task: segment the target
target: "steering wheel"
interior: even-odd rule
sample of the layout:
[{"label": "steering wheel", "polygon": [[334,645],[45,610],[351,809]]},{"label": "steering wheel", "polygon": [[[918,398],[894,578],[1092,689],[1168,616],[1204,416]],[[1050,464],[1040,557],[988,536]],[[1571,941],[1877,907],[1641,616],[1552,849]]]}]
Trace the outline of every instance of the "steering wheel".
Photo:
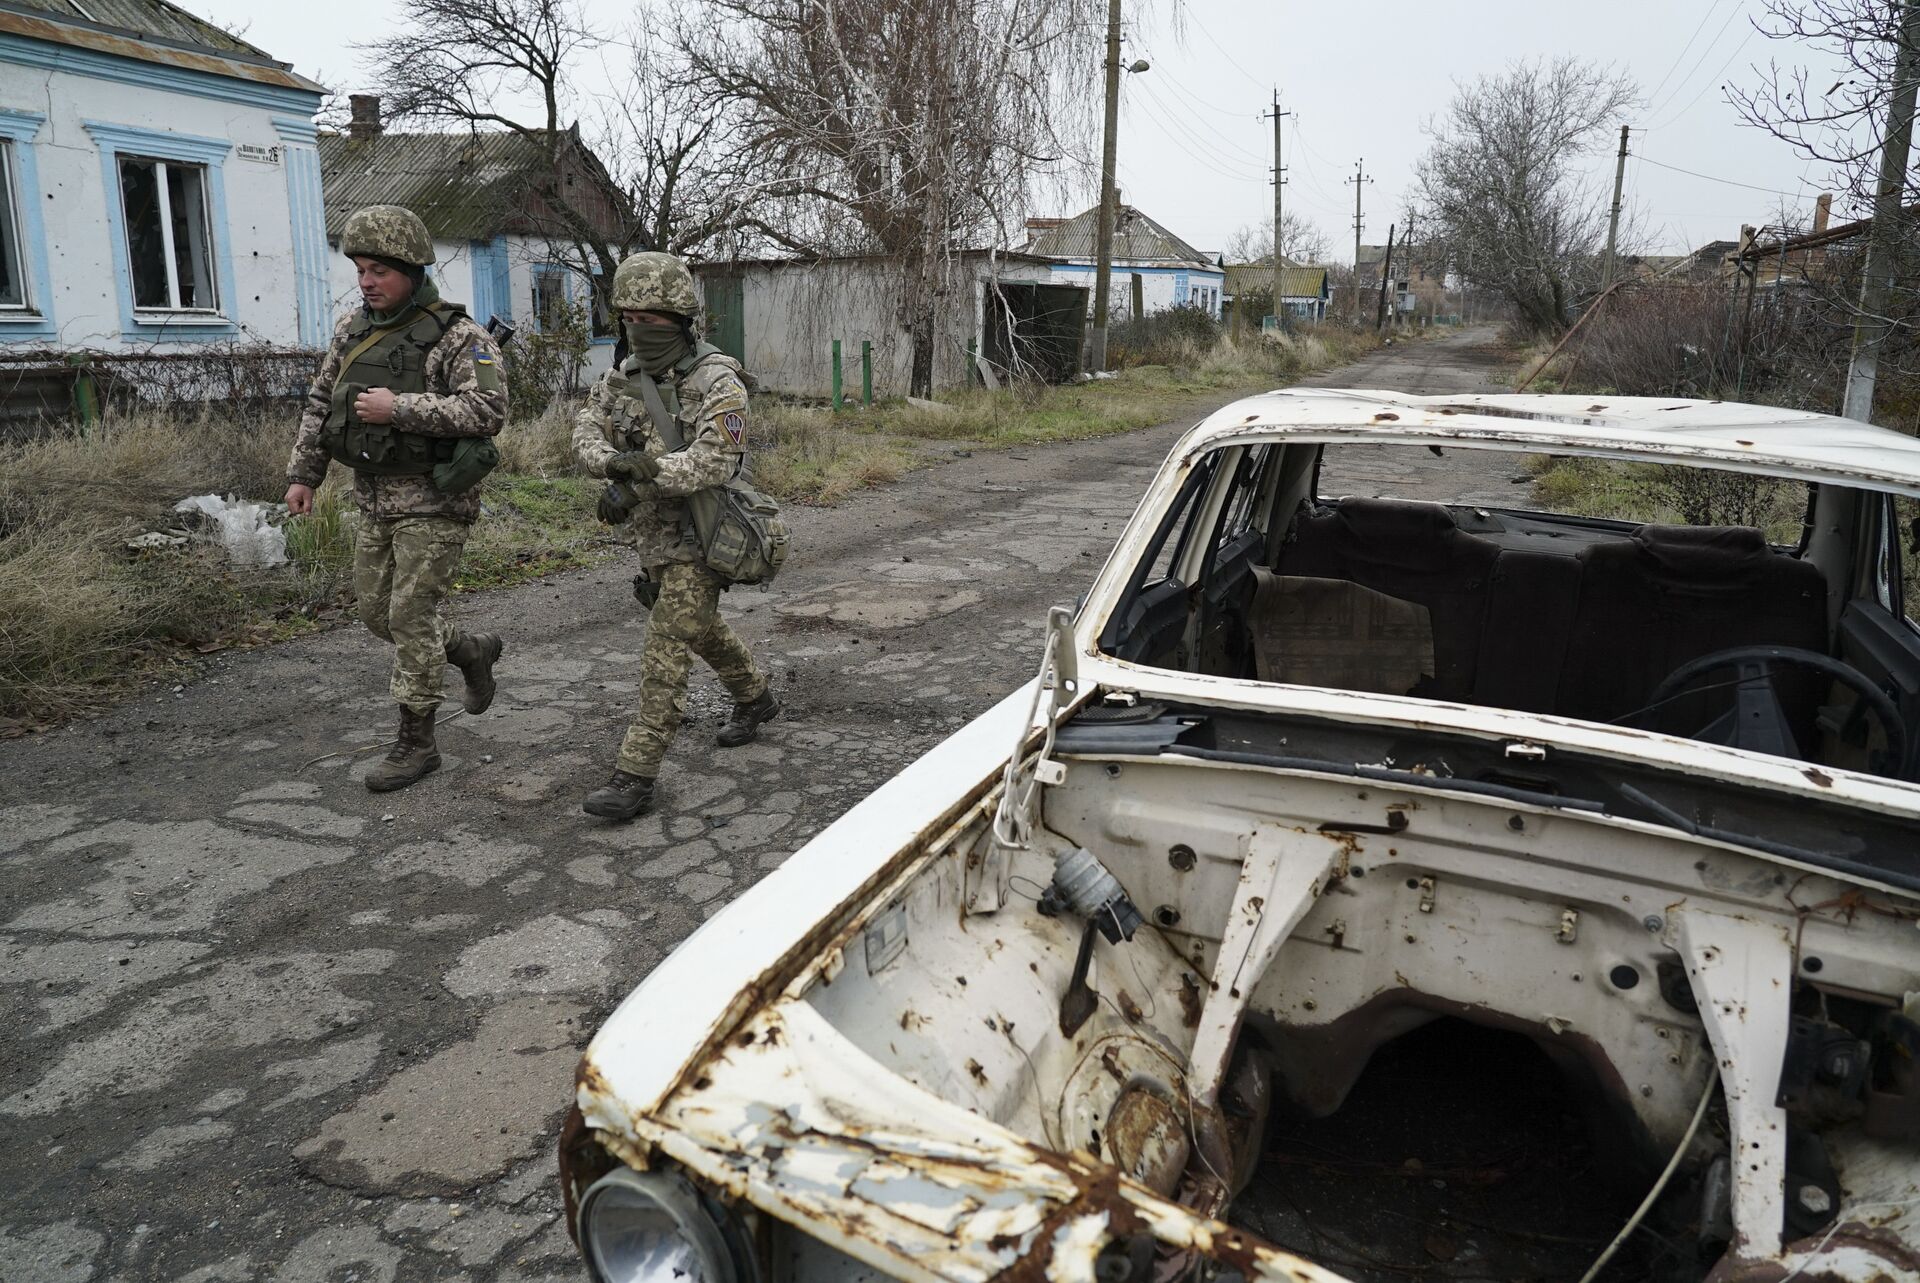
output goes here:
[{"label": "steering wheel", "polygon": [[1706,673],[1725,668],[1736,670],[1734,706],[1690,738],[1797,759],[1803,759],[1774,685],[1775,670],[1783,665],[1810,669],[1836,681],[1855,693],[1881,724],[1887,740],[1887,753],[1876,756],[1869,770],[1904,779],[1912,736],[1894,701],[1861,672],[1843,662],[1816,651],[1781,645],[1753,645],[1716,650],[1682,664],[1658,683],[1640,712],[1647,713],[1679,696],[1690,682]]}]

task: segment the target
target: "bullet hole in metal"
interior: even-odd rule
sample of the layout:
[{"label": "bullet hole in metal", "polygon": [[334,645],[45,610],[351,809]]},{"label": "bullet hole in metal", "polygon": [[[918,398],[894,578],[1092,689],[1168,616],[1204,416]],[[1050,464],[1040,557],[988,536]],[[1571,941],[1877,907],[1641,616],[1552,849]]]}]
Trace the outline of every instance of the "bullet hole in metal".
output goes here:
[{"label": "bullet hole in metal", "polygon": [[1609,979],[1615,988],[1623,991],[1635,988],[1639,982],[1640,976],[1636,968],[1627,964],[1620,964],[1613,967],[1609,973]]}]

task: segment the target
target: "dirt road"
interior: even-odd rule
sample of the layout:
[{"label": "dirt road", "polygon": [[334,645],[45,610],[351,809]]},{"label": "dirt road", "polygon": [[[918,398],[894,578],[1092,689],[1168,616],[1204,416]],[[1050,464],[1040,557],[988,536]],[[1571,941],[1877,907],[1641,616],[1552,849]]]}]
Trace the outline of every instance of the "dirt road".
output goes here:
[{"label": "dirt road", "polygon": [[[789,709],[758,744],[727,752],[711,743],[726,700],[709,676],[696,676],[691,719],[662,779],[665,813],[619,828],[583,816],[578,798],[605,777],[636,689],[643,626],[620,565],[460,601],[462,621],[500,630],[509,642],[494,710],[444,726],[442,772],[400,795],[369,795],[358,782],[373,754],[343,755],[390,734],[383,649],[359,627],[211,663],[183,686],[154,691],[97,720],[0,747],[0,927],[6,1018],[0,1036],[1,1279],[56,1283],[90,1280],[577,1280],[553,1181],[552,1141],[580,1048],[612,1006],[676,942],[888,775],[1030,675],[1045,608],[1076,596],[1184,423],[1106,440],[959,458],[832,510],[795,513],[798,559],[775,591],[735,590],[729,614],[769,665]],[[1483,386],[1492,364],[1479,332],[1389,351],[1318,382],[1445,392]]]}]

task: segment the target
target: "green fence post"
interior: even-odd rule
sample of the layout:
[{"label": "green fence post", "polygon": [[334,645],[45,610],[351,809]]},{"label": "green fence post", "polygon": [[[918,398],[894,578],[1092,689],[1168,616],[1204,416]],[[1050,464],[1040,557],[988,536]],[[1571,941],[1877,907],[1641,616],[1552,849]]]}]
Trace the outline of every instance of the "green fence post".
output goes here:
[{"label": "green fence post", "polygon": [[836,337],[832,343],[831,393],[833,410],[837,412],[843,408],[842,380],[842,341]]},{"label": "green fence post", "polygon": [[863,404],[868,407],[873,406],[872,345],[871,340],[862,340],[862,390]]},{"label": "green fence post", "polygon": [[90,427],[97,423],[99,416],[99,407],[96,383],[88,358],[84,355],[75,354],[67,356],[68,363],[76,368],[73,397],[83,427]]}]

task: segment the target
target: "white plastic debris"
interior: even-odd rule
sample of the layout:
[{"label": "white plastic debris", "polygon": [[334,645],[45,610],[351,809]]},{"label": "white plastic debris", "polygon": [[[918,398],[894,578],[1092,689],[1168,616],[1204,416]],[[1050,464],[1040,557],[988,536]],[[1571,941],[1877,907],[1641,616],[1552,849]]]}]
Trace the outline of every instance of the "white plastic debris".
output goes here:
[{"label": "white plastic debris", "polygon": [[213,536],[237,565],[269,567],[284,564],[287,559],[284,530],[270,523],[268,505],[210,494],[189,497],[175,505],[175,512],[199,512],[210,520]]}]

